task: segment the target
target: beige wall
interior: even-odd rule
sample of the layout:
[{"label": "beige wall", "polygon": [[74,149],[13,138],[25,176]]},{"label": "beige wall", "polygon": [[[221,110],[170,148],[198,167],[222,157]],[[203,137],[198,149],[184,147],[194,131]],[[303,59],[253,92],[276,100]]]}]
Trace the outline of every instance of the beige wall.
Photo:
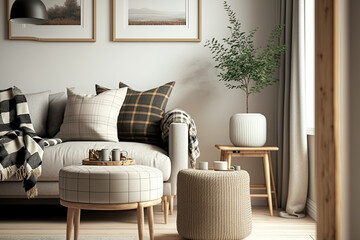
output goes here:
[{"label": "beige wall", "polygon": [[350,239],[350,225],[349,216],[351,207],[349,206],[350,202],[349,181],[349,158],[349,127],[349,81],[349,58],[348,60],[349,52],[349,36],[348,25],[349,23],[348,0],[344,1],[341,1],[340,12],[340,40],[341,44],[340,53],[340,99],[340,110],[341,152],[341,159],[342,189],[341,187],[342,195],[342,235],[343,233],[342,239],[346,240]]},{"label": "beige wall", "polygon": [[359,63],[360,55],[360,28],[359,30],[360,17],[359,13],[360,9],[360,2],[355,0],[351,0],[349,6],[349,29],[348,33],[350,45],[349,46],[349,79],[348,84],[349,88],[348,103],[348,125],[349,129],[347,139],[348,139],[349,153],[348,157],[349,171],[349,189],[348,193],[350,205],[349,213],[350,239],[360,239],[360,230],[359,226],[360,220],[360,190],[359,186],[360,180],[360,149],[359,145],[360,141],[360,106],[359,108],[360,101],[360,83],[359,79],[360,73]]},{"label": "beige wall", "polygon": [[[188,111],[195,120],[198,128],[201,153],[201,161],[213,161],[219,159],[219,153],[213,146],[217,143],[229,144],[228,129],[228,121],[232,114],[245,111],[244,94],[238,91],[227,90],[222,83],[217,80],[216,73],[209,49],[204,47],[204,41],[200,43],[115,43],[110,41],[111,15],[111,0],[97,0],[97,41],[93,43],[49,43],[43,42],[7,40],[6,6],[5,1],[0,1],[0,72],[0,90],[15,85],[27,93],[47,90],[58,91],[64,91],[66,87],[75,87],[78,91],[93,93],[95,82],[107,87],[116,88],[119,81],[123,81],[136,89],[143,90],[151,88],[173,80],[177,82],[168,104],[168,109],[178,107]],[[243,29],[248,30],[259,27],[256,37],[258,43],[264,44],[278,19],[277,0],[228,0],[234,8],[243,24]],[[203,0],[203,39],[222,38],[227,32],[227,17],[220,0]],[[268,144],[276,144],[277,85],[265,89],[261,95],[250,96],[250,111],[263,113],[267,117],[268,125]],[[263,181],[261,160],[241,162],[244,168],[249,170],[252,181],[259,183]]]},{"label": "beige wall", "polygon": [[360,176],[359,172],[360,168],[360,150],[359,146],[360,140],[360,110],[359,106],[360,100],[360,83],[359,79],[360,73],[359,63],[360,55],[360,32],[359,27],[360,17],[359,13],[360,9],[360,2],[356,0],[341,1],[341,64],[341,136],[342,178],[342,214],[343,240],[360,239],[360,230],[359,226],[360,218],[360,187],[359,189]]}]

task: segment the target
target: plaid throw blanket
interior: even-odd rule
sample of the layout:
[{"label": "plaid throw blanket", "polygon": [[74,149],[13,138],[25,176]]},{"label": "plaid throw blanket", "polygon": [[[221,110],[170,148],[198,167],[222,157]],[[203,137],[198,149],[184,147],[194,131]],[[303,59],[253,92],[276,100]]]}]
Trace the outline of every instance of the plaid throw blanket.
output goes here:
[{"label": "plaid throw blanket", "polygon": [[165,145],[167,149],[168,147],[169,135],[169,131],[171,123],[184,123],[188,125],[188,138],[189,136],[188,142],[190,162],[192,168],[195,168],[196,159],[200,156],[199,141],[198,143],[196,126],[194,120],[185,111],[178,109],[173,109],[175,110],[168,111],[164,116],[161,123],[162,137]]},{"label": "plaid throw blanket", "polygon": [[0,90],[0,182],[8,179],[15,174],[18,179],[23,181],[24,188],[29,198],[35,197],[37,194],[36,182],[41,173],[41,167],[44,145],[43,141],[40,137],[36,136],[30,117],[27,102],[25,97],[18,88],[15,87],[4,90]]}]

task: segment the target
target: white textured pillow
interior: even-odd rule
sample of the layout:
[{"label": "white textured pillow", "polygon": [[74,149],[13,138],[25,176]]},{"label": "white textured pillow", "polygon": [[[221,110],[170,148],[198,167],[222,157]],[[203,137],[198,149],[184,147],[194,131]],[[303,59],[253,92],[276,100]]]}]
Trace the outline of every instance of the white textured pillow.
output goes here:
[{"label": "white textured pillow", "polygon": [[59,132],[56,137],[65,141],[72,140],[94,140],[118,142],[117,129],[117,120],[119,113],[127,92],[127,88],[119,88],[121,89],[110,90],[98,95],[75,94],[71,89],[67,89],[67,93],[68,97],[64,115],[64,119]]}]

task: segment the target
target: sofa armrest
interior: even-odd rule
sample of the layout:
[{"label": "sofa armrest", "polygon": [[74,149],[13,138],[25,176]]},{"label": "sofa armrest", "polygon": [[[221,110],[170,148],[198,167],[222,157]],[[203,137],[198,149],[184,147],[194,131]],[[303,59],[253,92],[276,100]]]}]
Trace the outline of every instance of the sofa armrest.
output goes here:
[{"label": "sofa armrest", "polygon": [[170,179],[167,181],[171,183],[171,195],[176,195],[177,174],[180,170],[188,168],[188,128],[187,124],[181,123],[173,123],[170,125],[169,136],[169,156],[171,160],[171,172]]}]

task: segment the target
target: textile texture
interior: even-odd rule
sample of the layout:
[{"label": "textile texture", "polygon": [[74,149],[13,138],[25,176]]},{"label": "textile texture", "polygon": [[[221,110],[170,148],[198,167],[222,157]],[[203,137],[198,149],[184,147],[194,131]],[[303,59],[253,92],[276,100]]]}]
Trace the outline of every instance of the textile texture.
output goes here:
[{"label": "textile texture", "polygon": [[182,170],[178,173],[177,192],[177,228],[178,232],[183,238],[188,239],[220,240],[221,239],[242,239],[248,236],[252,230],[252,215],[250,193],[250,178],[248,173],[244,170],[240,171],[225,172],[219,171],[207,171],[190,169]]},{"label": "textile texture", "polygon": [[170,159],[167,155],[166,151],[154,145],[152,145],[134,142],[120,142],[98,141],[71,141],[67,142],[64,142],[60,144],[46,148],[43,158],[42,171],[43,172],[41,178],[44,181],[59,181],[59,171],[66,165],[81,165],[83,159],[89,157],[89,149],[97,149],[97,150],[105,148],[110,150],[115,148],[127,151],[130,158],[135,159],[135,163],[138,165],[145,165],[159,169],[163,174],[163,181],[168,181],[171,175],[172,164]]},{"label": "textile texture", "polygon": [[120,88],[122,89],[110,90],[98,95],[75,94],[71,89],[68,89],[68,97],[63,122],[61,126],[60,131],[56,136],[64,141],[73,140],[93,140],[118,142],[117,131],[117,122],[118,114],[125,98],[127,88]]},{"label": "textile texture", "polygon": [[171,123],[183,123],[187,124],[188,128],[188,143],[190,162],[192,168],[195,168],[195,166],[197,158],[199,158],[200,154],[199,144],[197,136],[197,131],[196,126],[194,121],[189,114],[182,110],[178,109],[173,109],[175,110],[168,111],[164,116],[161,123],[162,138],[166,149],[168,147],[169,137],[169,131]]},{"label": "textile texture", "polygon": [[48,139],[44,139],[44,146],[47,147],[54,146],[59,144],[62,143],[62,140],[58,138],[46,138]]},{"label": "textile texture", "polygon": [[[156,88],[141,92],[132,89],[120,81],[119,88],[128,87],[128,91],[118,117],[118,136],[120,141],[133,141],[152,144],[163,147],[163,142],[162,142],[160,126],[168,99],[174,86],[175,82],[170,82]],[[97,95],[109,89],[96,85],[96,89]]]},{"label": "textile texture", "polygon": [[305,70],[305,47],[303,39],[305,35],[304,8],[305,0],[289,1],[281,0],[281,21],[286,27],[284,39],[284,44],[288,46],[288,50],[286,54],[280,69],[279,96],[279,115],[278,127],[281,132],[278,135],[278,141],[281,151],[279,151],[278,172],[278,187],[280,195],[280,206],[287,210],[280,213],[280,216],[290,218],[300,218],[305,216],[305,210],[308,192],[308,156],[306,127]]},{"label": "textile texture", "polygon": [[47,116],[47,130],[46,128],[47,133],[47,137],[52,138],[58,133],[61,127],[63,120],[65,110],[67,99],[65,92],[57,92],[59,93],[50,94],[49,97],[48,118]]},{"label": "textile texture", "polygon": [[152,167],[137,165],[133,165],[117,167],[111,166],[95,166],[85,165],[81,166],[67,166],[61,169],[59,173],[59,197],[63,200],[76,203],[101,204],[119,204],[139,202],[150,201],[160,199],[163,195],[163,177],[161,171]]},{"label": "textile texture", "polygon": [[37,179],[41,174],[41,168],[44,145],[44,141],[36,135],[29,113],[28,105],[25,97],[18,88],[15,87],[0,91],[0,174],[0,182],[8,179],[15,174],[18,179],[23,181],[25,191],[26,191],[28,198],[35,197],[37,194],[37,190],[36,185]]},{"label": "textile texture", "polygon": [[46,126],[46,122],[48,117],[49,101],[49,97],[50,91],[45,91],[43,92],[27,94],[24,94],[27,101],[30,116],[34,129],[36,133],[39,137],[46,137],[47,135]]}]

